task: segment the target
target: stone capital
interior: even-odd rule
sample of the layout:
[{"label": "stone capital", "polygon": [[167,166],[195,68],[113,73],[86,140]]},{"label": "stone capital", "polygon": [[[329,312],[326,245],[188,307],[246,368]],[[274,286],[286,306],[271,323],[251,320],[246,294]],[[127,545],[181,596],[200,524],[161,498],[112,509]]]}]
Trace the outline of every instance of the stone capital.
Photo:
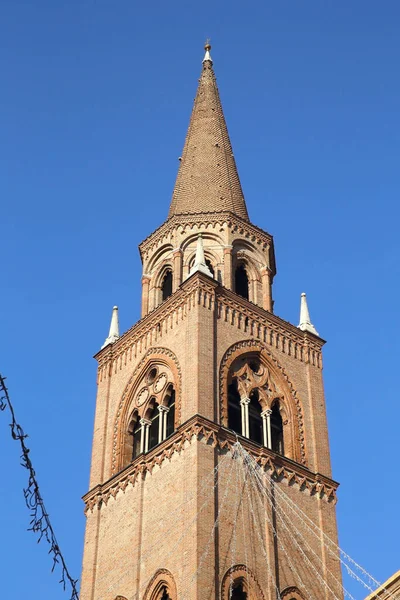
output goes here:
[{"label": "stone capital", "polygon": [[267,417],[271,415],[272,414],[272,410],[270,409],[265,409],[265,410],[261,412],[261,417]]},{"label": "stone capital", "polygon": [[250,402],[250,398],[246,397],[242,397],[244,398],[241,398],[240,403],[242,405],[248,405]]}]

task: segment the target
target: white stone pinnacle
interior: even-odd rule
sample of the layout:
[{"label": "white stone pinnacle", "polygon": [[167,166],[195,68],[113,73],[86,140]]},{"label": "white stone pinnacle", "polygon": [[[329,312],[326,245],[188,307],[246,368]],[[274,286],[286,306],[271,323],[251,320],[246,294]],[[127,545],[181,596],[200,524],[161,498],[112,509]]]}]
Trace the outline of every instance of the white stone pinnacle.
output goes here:
[{"label": "white stone pinnacle", "polygon": [[102,349],[109,344],[111,344],[118,340],[120,336],[119,331],[118,306],[114,306],[113,308],[111,322],[109,332],[109,334],[101,348]]},{"label": "white stone pinnacle", "polygon": [[198,271],[203,273],[213,278],[213,276],[210,270],[205,261],[204,249],[203,244],[203,239],[201,234],[199,234],[197,241],[196,255],[194,264],[190,270],[189,277],[193,274]]},{"label": "white stone pinnacle", "polygon": [[206,42],[205,49],[206,50],[204,58],[202,62],[204,63],[204,62],[208,61],[212,63],[213,63],[212,59],[210,54],[211,46],[208,42],[207,44]]},{"label": "white stone pinnacle", "polygon": [[307,303],[306,294],[302,292],[301,297],[300,318],[300,322],[298,326],[299,329],[313,333],[315,335],[319,336],[317,331],[311,322]]}]

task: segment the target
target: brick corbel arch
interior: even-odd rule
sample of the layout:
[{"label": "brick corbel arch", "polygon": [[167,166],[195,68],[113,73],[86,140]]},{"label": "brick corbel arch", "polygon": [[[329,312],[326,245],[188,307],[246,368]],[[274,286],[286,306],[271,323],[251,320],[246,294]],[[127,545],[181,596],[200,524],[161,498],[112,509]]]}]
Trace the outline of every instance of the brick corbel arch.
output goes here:
[{"label": "brick corbel arch", "polygon": [[154,575],[150,581],[147,587],[144,595],[142,600],[156,600],[161,591],[164,586],[167,587],[168,592],[172,600],[177,600],[177,590],[175,581],[172,574],[166,569],[159,569]]},{"label": "brick corbel arch", "polygon": [[300,600],[305,600],[305,597],[300,591],[297,587],[291,586],[286,588],[280,593],[280,596],[281,600],[293,600],[291,599]]},{"label": "brick corbel arch", "polygon": [[124,390],[119,403],[114,423],[113,434],[112,463],[112,474],[116,473],[122,468],[124,436],[124,427],[127,428],[127,420],[133,409],[132,405],[134,396],[137,391],[145,372],[153,365],[166,365],[172,372],[174,379],[176,414],[175,422],[177,427],[181,424],[181,369],[176,355],[169,349],[162,347],[151,347],[145,354],[134,370]]},{"label": "brick corbel arch", "polygon": [[261,588],[253,573],[246,565],[240,564],[232,566],[225,574],[221,586],[221,600],[229,600],[229,589],[232,582],[236,583],[238,582],[242,582],[248,594],[252,600],[265,600],[265,597]]},{"label": "brick corbel arch", "polygon": [[219,377],[220,411],[220,417],[222,425],[228,427],[228,377],[230,368],[235,360],[240,357],[249,354],[257,354],[262,362],[266,365],[271,372],[273,379],[277,383],[281,392],[275,395],[282,403],[288,417],[292,422],[290,429],[291,454],[290,458],[306,465],[306,450],[305,446],[303,413],[300,400],[294,387],[283,368],[273,356],[265,345],[258,340],[252,339],[239,341],[231,346],[226,352],[221,361]]}]

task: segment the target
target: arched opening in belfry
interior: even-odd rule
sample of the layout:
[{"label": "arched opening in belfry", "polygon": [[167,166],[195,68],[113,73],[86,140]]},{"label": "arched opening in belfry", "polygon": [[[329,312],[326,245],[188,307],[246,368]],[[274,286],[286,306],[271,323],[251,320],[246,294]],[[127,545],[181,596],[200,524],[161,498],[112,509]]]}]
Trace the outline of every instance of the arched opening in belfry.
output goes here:
[{"label": "arched opening in belfry", "polygon": [[168,437],[174,432],[175,428],[175,392],[174,387],[170,386],[167,393],[169,397],[166,405],[168,409],[166,416],[166,437]]},{"label": "arched opening in belfry", "polygon": [[263,443],[262,420],[261,414],[262,410],[259,400],[259,393],[257,389],[256,389],[251,392],[250,396],[249,411],[249,438],[257,443],[261,444]]},{"label": "arched opening in belfry", "polygon": [[280,412],[280,405],[278,400],[276,400],[273,405],[272,409],[271,418],[271,448],[273,451],[283,455],[284,454],[283,431],[283,421]]},{"label": "arched opening in belfry", "polygon": [[249,281],[247,273],[244,264],[240,264],[235,271],[235,292],[241,296],[248,300],[249,298]]},{"label": "arched opening in belfry", "polygon": [[172,296],[172,288],[173,278],[172,271],[168,269],[165,274],[163,279],[161,288],[162,294],[162,301],[166,300],[171,294]]},{"label": "arched opening in belfry", "polygon": [[228,387],[228,427],[232,430],[241,435],[242,435],[241,410],[240,403],[240,396],[238,390],[237,381],[235,378]]},{"label": "arched opening in belfry", "polygon": [[148,417],[149,421],[150,421],[148,435],[148,450],[149,450],[156,446],[159,442],[159,432],[160,416],[160,412],[157,405],[154,401],[153,407]]},{"label": "arched opening in belfry", "polygon": [[125,458],[127,461],[134,460],[140,454],[141,450],[141,444],[142,428],[139,417],[139,416],[136,410],[131,417],[130,424],[128,430],[128,451],[131,455]]},{"label": "arched opening in belfry", "polygon": [[245,590],[242,582],[238,582],[233,584],[233,586],[229,595],[229,600],[247,600],[247,594]]},{"label": "arched opening in belfry", "polygon": [[162,591],[162,595],[160,595],[160,600],[171,600],[171,598],[168,592],[168,590],[166,586],[163,586]]},{"label": "arched opening in belfry", "polygon": [[215,272],[212,264],[210,260],[208,259],[206,259],[205,262],[209,269],[213,277],[215,276]]}]

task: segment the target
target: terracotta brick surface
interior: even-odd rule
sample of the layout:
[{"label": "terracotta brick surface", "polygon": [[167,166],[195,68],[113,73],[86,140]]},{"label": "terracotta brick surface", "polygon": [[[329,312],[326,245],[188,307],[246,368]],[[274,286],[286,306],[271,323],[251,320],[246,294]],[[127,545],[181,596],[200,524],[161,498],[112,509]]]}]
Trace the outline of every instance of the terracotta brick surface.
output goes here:
[{"label": "terracotta brick surface", "polygon": [[[237,514],[239,481],[236,466],[231,466],[231,478],[222,472],[220,484],[211,494],[212,482],[204,489],[204,483],[214,467],[226,454],[204,438],[189,440],[162,462],[146,472],[88,512],[81,599],[113,599],[119,594],[131,599],[144,597],[146,586],[158,569],[167,569],[174,576],[179,598],[215,598],[215,588],[220,590],[225,573],[232,563],[246,565],[266,597],[273,597],[272,575],[281,591],[289,586],[311,589],[320,598],[324,588],[313,570],[320,572],[333,588],[340,579],[337,557],[327,554],[320,540],[305,530],[300,530],[309,545],[299,559],[299,548],[280,522],[276,522],[279,543],[273,543],[271,506],[254,491],[244,493],[240,519]],[[171,308],[156,339],[146,338],[147,342],[138,343],[134,335],[123,338],[98,355],[100,368],[90,487],[94,490],[111,479],[121,477],[120,465],[113,470],[113,454],[119,450],[114,432],[120,427],[118,412],[123,396],[127,404],[135,402],[128,393],[135,381],[128,383],[142,362],[142,372],[153,355],[158,355],[160,348],[165,348],[176,357],[181,377],[180,396],[177,400],[181,407],[179,428],[197,414],[216,424],[221,424],[220,367],[229,348],[251,340],[261,349],[266,349],[278,363],[296,391],[303,412],[306,459],[305,467],[311,478],[317,472],[329,478],[331,474],[321,368],[304,358],[309,336],[283,322],[279,323],[285,333],[278,340],[280,347],[264,341],[264,332],[257,329],[262,338],[254,336],[255,326],[240,327],[241,319],[226,320],[220,310],[222,303],[227,300],[227,292],[202,274],[196,274],[173,295],[177,298],[189,291],[186,310],[178,309],[170,297]],[[277,483],[326,534],[336,540],[336,524],[334,503],[282,482]],[[303,341],[303,361],[281,348],[290,346],[283,340],[291,338]],[[278,318],[264,311],[264,324],[271,332]],[[299,566],[301,581],[296,580],[287,554]],[[251,314],[251,304],[237,297],[244,314]],[[162,455],[165,442],[150,452],[151,457]],[[221,514],[216,534],[210,539],[216,517]],[[208,497],[207,508],[195,517]]]},{"label": "terracotta brick surface", "polygon": [[[143,267],[142,319],[116,341],[98,352],[98,385],[89,490],[84,497],[87,519],[80,600],[115,600],[119,595],[128,600],[157,600],[157,585],[164,581],[173,600],[228,599],[230,583],[238,576],[245,582],[249,600],[275,600],[277,590],[289,599],[342,597],[338,555],[325,547],[324,536],[337,541],[335,506],[337,482],[332,481],[322,373],[322,339],[293,326],[272,313],[272,280],[276,271],[272,236],[250,224],[225,123],[211,62],[204,63],[168,220],[140,245]],[[234,359],[256,353],[269,371],[286,411],[284,426],[286,456],[282,456],[230,432],[226,414],[228,373]],[[173,383],[176,393],[175,433],[147,453],[130,460],[128,440],[133,413],[146,418],[153,396],[162,405],[167,382]],[[239,457],[232,458],[237,438],[263,469],[264,484],[260,489],[254,476],[244,470]],[[191,273],[199,232],[203,239],[205,256],[214,270],[214,279],[199,272]],[[235,268],[244,264],[249,284],[249,301],[234,292]],[[173,272],[173,294],[162,302],[161,286],[167,269]],[[319,528],[316,533],[286,505],[291,501]],[[149,383],[148,373],[156,367],[158,380]]]}]

